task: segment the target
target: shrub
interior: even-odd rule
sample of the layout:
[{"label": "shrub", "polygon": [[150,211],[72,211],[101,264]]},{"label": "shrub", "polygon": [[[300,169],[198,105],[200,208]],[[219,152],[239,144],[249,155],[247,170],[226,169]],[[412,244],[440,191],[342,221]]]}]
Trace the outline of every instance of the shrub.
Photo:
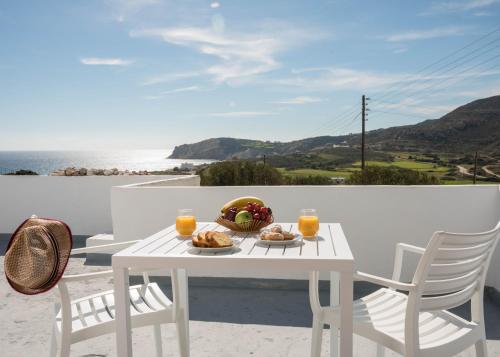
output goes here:
[{"label": "shrub", "polygon": [[323,176],[319,175],[310,175],[308,176],[285,176],[284,180],[286,185],[331,185],[332,181],[330,177]]},{"label": "shrub", "polygon": [[283,177],[279,171],[271,166],[250,161],[243,161],[233,160],[214,163],[196,173],[200,176],[202,186],[211,186],[266,185],[279,185],[283,183]]},{"label": "shrub", "polygon": [[38,175],[38,173],[31,170],[28,170],[22,169],[20,170],[16,170],[18,171],[6,173],[6,175]]},{"label": "shrub", "polygon": [[362,171],[354,172],[347,181],[348,184],[357,185],[422,185],[439,184],[439,181],[436,177],[414,170],[395,167],[382,167],[368,166]]}]

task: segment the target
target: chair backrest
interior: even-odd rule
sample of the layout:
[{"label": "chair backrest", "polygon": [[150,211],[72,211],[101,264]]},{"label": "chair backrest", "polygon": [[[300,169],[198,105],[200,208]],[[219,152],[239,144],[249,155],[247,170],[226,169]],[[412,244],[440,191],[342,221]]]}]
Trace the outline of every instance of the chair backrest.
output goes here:
[{"label": "chair backrest", "polygon": [[417,290],[420,295],[419,311],[446,310],[461,305],[470,300],[475,293],[483,291],[489,263],[500,235],[500,221],[495,228],[487,232],[468,234],[441,232],[434,233],[419,263],[412,282],[417,285]]}]

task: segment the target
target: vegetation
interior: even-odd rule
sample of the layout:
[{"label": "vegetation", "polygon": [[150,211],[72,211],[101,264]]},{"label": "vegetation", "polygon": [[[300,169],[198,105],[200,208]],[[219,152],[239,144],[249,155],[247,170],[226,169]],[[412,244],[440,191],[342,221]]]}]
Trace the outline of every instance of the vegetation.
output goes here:
[{"label": "vegetation", "polygon": [[6,175],[38,175],[38,173],[31,170],[26,170],[22,169],[14,172],[7,173]]},{"label": "vegetation", "polygon": [[429,175],[425,173],[409,169],[393,167],[368,166],[362,171],[354,172],[347,181],[348,184],[359,185],[420,185],[439,184],[439,179],[434,176]]},{"label": "vegetation", "polygon": [[[266,162],[272,166],[276,167],[285,168],[289,170],[301,169],[324,170],[334,170],[340,167],[349,166],[360,158],[360,148],[348,148],[340,147],[338,148],[326,148],[308,153],[297,153],[285,155],[274,155],[266,157]],[[392,155],[367,149],[367,155],[373,160],[377,160],[389,164],[392,160]],[[261,161],[261,159],[257,159],[257,161]]]},{"label": "vegetation", "polygon": [[251,185],[278,185],[283,184],[283,177],[277,169],[265,164],[248,161],[232,160],[234,161],[225,161],[212,164],[205,168],[197,172],[200,176],[202,186],[228,186]]},{"label": "vegetation", "polygon": [[212,164],[198,171],[197,174],[200,175],[202,186],[225,186],[248,185],[328,185],[332,183],[329,177],[319,175],[295,176],[284,176],[281,171],[266,164],[249,161],[231,160],[233,161],[225,161]]},{"label": "vegetation", "polygon": [[284,184],[289,185],[330,185],[332,184],[332,180],[328,177],[319,175],[309,175],[307,176],[284,176]]}]

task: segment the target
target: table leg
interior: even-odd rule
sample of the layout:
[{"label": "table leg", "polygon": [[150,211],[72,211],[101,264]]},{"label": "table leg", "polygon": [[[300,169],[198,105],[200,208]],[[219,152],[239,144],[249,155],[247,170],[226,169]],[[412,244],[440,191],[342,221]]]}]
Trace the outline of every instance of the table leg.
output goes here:
[{"label": "table leg", "polygon": [[340,275],[340,307],[341,305],[340,314],[340,356],[345,357],[349,357],[353,355],[353,318],[352,314],[353,304],[353,277],[352,272],[342,272]]},{"label": "table leg", "polygon": [[[330,306],[333,307],[339,305],[339,274],[336,272],[330,272]],[[330,357],[338,357],[338,348],[339,326],[330,325]]]},{"label": "table leg", "polygon": [[127,268],[114,268],[114,284],[115,306],[116,341],[117,349],[117,355],[121,357],[132,357],[131,325],[130,316],[129,283],[129,274]]},{"label": "table leg", "polygon": [[177,272],[180,290],[179,293],[180,302],[180,307],[183,309],[185,321],[186,321],[185,328],[185,335],[188,342],[188,350],[187,352],[189,356],[189,297],[188,282],[188,278],[186,269],[178,269]]},{"label": "table leg", "polygon": [[179,348],[181,357],[189,357],[190,352],[189,349],[189,290],[187,273],[185,269],[173,269],[172,274],[173,281],[177,292],[177,296],[174,296],[174,303],[177,305],[178,313],[182,314],[176,318],[178,318],[177,325],[179,340]]}]

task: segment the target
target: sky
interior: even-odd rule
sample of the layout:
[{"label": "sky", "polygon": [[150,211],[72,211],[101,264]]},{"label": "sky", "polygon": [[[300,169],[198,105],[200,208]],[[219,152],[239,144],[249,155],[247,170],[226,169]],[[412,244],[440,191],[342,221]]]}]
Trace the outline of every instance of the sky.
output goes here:
[{"label": "sky", "polygon": [[458,106],[479,98],[500,94],[500,0],[375,1],[347,0],[222,0],[218,1],[172,0],[114,0],[30,1],[0,2],[0,150],[63,150],[164,149],[213,137],[231,137],[286,141],[321,135],[336,135],[360,132],[361,95],[369,96],[367,130],[410,124],[431,118],[438,118]]}]

